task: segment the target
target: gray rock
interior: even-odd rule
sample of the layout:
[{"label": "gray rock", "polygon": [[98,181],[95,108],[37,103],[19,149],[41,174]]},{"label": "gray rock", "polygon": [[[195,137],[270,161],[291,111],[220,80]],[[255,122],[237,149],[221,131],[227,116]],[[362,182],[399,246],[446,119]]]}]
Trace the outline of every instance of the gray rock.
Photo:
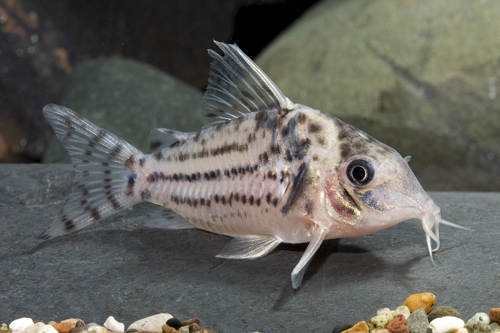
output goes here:
[{"label": "gray rock", "polygon": [[449,2],[429,0],[404,2],[359,0],[347,1],[327,0],[318,4],[271,44],[258,58],[257,62],[292,101],[310,106],[335,115],[397,149],[403,155],[413,156],[411,165],[426,189],[500,190],[500,178],[491,176],[500,174],[500,89],[500,64],[497,60],[500,56],[500,36],[497,32],[497,18],[500,14],[500,2],[475,2],[473,6],[466,0]]},{"label": "gray rock", "polygon": [[[159,127],[171,128],[181,131],[196,131],[209,121],[201,115],[202,93],[192,88],[154,67],[133,60],[119,59],[90,60],[77,67],[71,75],[64,89],[59,103],[74,110],[100,126],[123,138],[144,152],[149,152],[149,133],[151,129]],[[65,162],[70,162],[68,155],[58,140],[54,137],[44,157],[44,163]]]},{"label": "gray rock", "polygon": [[420,308],[411,313],[407,320],[408,325],[410,333],[426,333],[429,325],[429,322],[427,314],[423,308]]},{"label": "gray rock", "polygon": [[382,306],[396,308],[407,296],[419,291],[431,290],[439,302],[458,308],[466,319],[481,309],[497,308],[500,297],[497,274],[484,272],[500,272],[500,261],[496,260],[500,230],[497,226],[500,213],[500,193],[430,193],[443,210],[443,218],[471,228],[472,232],[441,226],[441,247],[434,255],[436,266],[430,263],[421,224],[413,219],[372,235],[324,242],[309,265],[301,289],[295,290],[291,288],[290,274],[307,245],[281,245],[266,257],[254,260],[226,260],[214,257],[228,243],[230,238],[196,230],[171,230],[144,228],[144,218],[152,206],[141,204],[73,234],[36,246],[36,237],[50,225],[69,193],[73,175],[71,166],[50,164],[28,165],[0,164],[0,322],[7,322],[25,316],[46,321],[78,317],[87,322],[103,323],[110,314],[128,326],[133,321],[166,311],[181,319],[199,317],[202,326],[218,332],[328,332],[341,323],[368,320]]}]

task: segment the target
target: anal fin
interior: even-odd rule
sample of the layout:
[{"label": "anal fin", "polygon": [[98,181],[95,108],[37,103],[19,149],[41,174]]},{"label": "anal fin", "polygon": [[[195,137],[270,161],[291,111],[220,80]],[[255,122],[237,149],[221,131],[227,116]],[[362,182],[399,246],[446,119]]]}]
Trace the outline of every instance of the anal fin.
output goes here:
[{"label": "anal fin", "polygon": [[231,240],[217,256],[218,258],[235,259],[256,259],[265,256],[282,242],[273,236],[237,236]]}]

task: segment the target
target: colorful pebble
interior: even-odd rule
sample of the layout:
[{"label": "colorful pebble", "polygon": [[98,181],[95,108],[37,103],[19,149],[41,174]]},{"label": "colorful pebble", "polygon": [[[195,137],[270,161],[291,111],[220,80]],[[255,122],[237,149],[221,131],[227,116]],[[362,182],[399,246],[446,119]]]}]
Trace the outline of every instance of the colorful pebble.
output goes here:
[{"label": "colorful pebble", "polygon": [[180,324],[180,326],[188,326],[194,323],[199,325],[200,324],[200,320],[198,318],[194,317],[192,318],[191,318],[187,320],[182,321]]},{"label": "colorful pebble", "polygon": [[436,299],[435,295],[430,292],[426,292],[424,293],[414,294],[408,297],[403,304],[404,305],[405,305],[409,308],[410,312],[414,312],[416,310],[420,308],[424,309],[426,313],[429,313],[432,309],[435,303]]},{"label": "colorful pebble", "polygon": [[443,317],[446,316],[453,316],[462,319],[461,315],[457,310],[452,307],[448,306],[441,306],[434,308],[428,315],[429,322],[437,318]]},{"label": "colorful pebble", "polygon": [[30,318],[22,317],[24,318],[20,318],[13,321],[9,324],[9,329],[13,330],[14,331],[21,331],[25,329],[25,328],[34,324],[33,320]]},{"label": "colorful pebble", "polygon": [[465,322],[461,319],[453,316],[444,316],[446,317],[441,317],[435,319],[429,323],[429,327],[432,331],[432,333],[443,333],[460,328],[464,327]]},{"label": "colorful pebble", "polygon": [[51,325],[58,331],[56,332],[62,333],[66,333],[70,331],[74,326],[72,328],[72,324],[69,322],[62,322]]},{"label": "colorful pebble", "polygon": [[390,311],[390,309],[388,308],[382,308],[377,310],[377,315],[380,315]]},{"label": "colorful pebble", "polygon": [[410,333],[426,333],[429,325],[428,317],[424,309],[420,308],[411,313],[407,320]]},{"label": "colorful pebble", "polygon": [[161,331],[163,325],[170,319],[174,317],[170,314],[166,313],[161,313],[141,319],[131,324],[127,329],[127,330],[136,328],[138,331],[151,331],[154,329]]},{"label": "colorful pebble", "polygon": [[178,330],[166,324],[162,326],[162,333],[178,333]]},{"label": "colorful pebble", "polygon": [[386,329],[387,329],[392,333],[409,333],[409,329],[406,318],[405,318],[403,314],[399,314],[392,320],[387,324]]},{"label": "colorful pebble", "polygon": [[371,330],[375,328],[385,328],[390,321],[397,315],[396,311],[389,311],[371,318],[368,324],[368,326]]},{"label": "colorful pebble", "polygon": [[177,318],[174,317],[166,321],[166,324],[171,327],[177,330],[182,326],[189,326],[187,325],[182,325],[181,321]]},{"label": "colorful pebble", "polygon": [[479,312],[474,315],[465,325],[469,333],[490,333],[490,329],[489,324],[490,324],[490,320],[489,316],[485,313],[483,312]]},{"label": "colorful pebble", "polygon": [[408,307],[406,305],[402,305],[397,308],[396,309],[397,314],[403,314],[406,320],[407,319],[408,319],[410,315],[410,311]]},{"label": "colorful pebble", "polygon": [[367,332],[369,331],[367,323],[364,321],[360,321],[362,322],[359,322],[350,328],[341,332],[342,333],[346,333],[363,332]]},{"label": "colorful pebble", "polygon": [[500,308],[491,308],[490,311],[490,319],[493,323],[494,322],[500,323]]},{"label": "colorful pebble", "polygon": [[496,322],[492,322],[488,325],[490,326],[490,331],[491,333],[495,333],[500,332],[500,324]]},{"label": "colorful pebble", "polygon": [[104,323],[103,326],[108,329],[115,332],[124,332],[125,328],[125,325],[122,323],[117,321],[113,316],[109,316]]}]

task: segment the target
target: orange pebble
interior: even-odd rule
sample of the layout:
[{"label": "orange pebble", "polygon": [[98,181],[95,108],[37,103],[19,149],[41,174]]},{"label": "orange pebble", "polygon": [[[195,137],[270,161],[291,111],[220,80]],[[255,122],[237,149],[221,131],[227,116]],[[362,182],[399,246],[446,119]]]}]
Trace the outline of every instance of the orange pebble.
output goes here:
[{"label": "orange pebble", "polygon": [[491,308],[490,311],[490,319],[493,323],[494,322],[500,323],[500,308]]},{"label": "orange pebble", "polygon": [[72,324],[69,322],[63,322],[55,324],[52,326],[60,333],[67,333],[72,328]]},{"label": "orange pebble", "polygon": [[435,303],[436,299],[435,295],[430,292],[427,292],[423,293],[410,295],[403,304],[404,305],[405,305],[409,308],[410,312],[414,312],[416,310],[420,308],[424,309],[426,313],[429,313],[432,309]]},{"label": "orange pebble", "polygon": [[345,333],[364,332],[369,332],[369,329],[367,323],[364,321],[360,321],[362,322],[358,322],[357,324],[350,328],[341,332],[341,333]]}]

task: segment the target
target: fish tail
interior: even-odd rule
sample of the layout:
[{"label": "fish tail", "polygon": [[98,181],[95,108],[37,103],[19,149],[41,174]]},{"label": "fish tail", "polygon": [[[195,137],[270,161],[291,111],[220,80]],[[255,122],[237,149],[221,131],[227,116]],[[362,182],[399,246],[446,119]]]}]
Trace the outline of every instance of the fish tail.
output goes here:
[{"label": "fish tail", "polygon": [[48,104],[42,112],[71,157],[75,172],[72,191],[50,228],[41,234],[37,239],[46,240],[78,230],[104,218],[134,205],[142,200],[134,192],[134,186],[137,175],[134,171],[134,161],[143,157],[143,153],[122,139],[97,126],[68,108],[52,104]]}]

